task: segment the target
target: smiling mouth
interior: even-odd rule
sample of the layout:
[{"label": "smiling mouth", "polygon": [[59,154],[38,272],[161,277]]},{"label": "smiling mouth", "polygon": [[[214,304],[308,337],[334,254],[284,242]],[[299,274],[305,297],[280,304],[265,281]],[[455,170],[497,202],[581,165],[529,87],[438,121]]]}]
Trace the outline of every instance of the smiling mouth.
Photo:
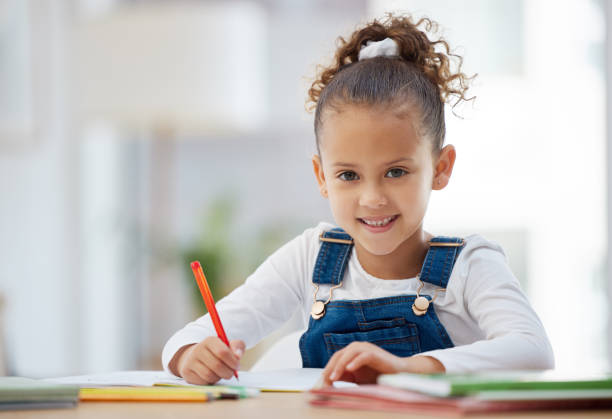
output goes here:
[{"label": "smiling mouth", "polygon": [[377,219],[376,220],[372,219],[358,218],[358,220],[364,224],[365,224],[372,227],[383,227],[394,221],[398,216],[399,215],[395,215],[391,216]]}]

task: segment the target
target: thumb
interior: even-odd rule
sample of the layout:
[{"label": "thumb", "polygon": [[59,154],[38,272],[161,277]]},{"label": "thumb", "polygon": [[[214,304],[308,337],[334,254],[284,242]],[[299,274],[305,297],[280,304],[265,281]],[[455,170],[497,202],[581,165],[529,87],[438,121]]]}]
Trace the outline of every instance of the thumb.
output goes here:
[{"label": "thumb", "polygon": [[233,340],[231,341],[230,342],[230,347],[235,354],[239,358],[241,358],[245,350],[246,346],[243,340]]}]

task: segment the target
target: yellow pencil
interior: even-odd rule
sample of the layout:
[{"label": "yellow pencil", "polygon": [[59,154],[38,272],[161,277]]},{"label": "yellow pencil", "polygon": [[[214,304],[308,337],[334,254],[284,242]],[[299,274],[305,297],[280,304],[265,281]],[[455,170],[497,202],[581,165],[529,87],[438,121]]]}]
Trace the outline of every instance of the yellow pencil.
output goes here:
[{"label": "yellow pencil", "polygon": [[205,402],[214,399],[215,396],[204,390],[195,388],[169,387],[105,387],[103,388],[81,388],[79,395],[80,401],[184,401]]}]

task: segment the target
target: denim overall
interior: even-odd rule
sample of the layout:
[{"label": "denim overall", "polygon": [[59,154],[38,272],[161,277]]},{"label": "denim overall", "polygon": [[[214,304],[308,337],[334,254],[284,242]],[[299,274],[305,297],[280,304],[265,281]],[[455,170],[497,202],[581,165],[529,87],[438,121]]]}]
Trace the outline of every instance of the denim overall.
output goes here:
[{"label": "denim overall", "polygon": [[[325,367],[332,354],[355,341],[364,341],[372,343],[400,357],[407,357],[424,351],[453,347],[453,343],[435,313],[431,295],[423,295],[430,303],[423,315],[415,315],[412,307],[417,295],[400,295],[366,300],[331,300],[325,306],[325,312],[322,317],[315,319],[311,316],[307,330],[300,338],[299,345],[304,368]],[[321,234],[321,247],[318,254],[313,274],[313,284],[321,284],[340,285],[344,276],[353,245],[352,238],[339,227]],[[462,238],[436,237],[430,241],[430,246],[420,273],[420,280],[441,288],[446,288],[455,261],[464,244]],[[323,302],[328,299],[328,295],[324,295]]]}]

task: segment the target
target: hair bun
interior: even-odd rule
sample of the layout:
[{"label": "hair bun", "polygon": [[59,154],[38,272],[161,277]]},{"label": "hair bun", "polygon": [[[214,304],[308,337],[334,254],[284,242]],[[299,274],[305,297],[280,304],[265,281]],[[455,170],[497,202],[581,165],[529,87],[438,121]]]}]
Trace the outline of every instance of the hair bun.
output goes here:
[{"label": "hair bun", "polygon": [[[473,100],[466,96],[469,82],[475,76],[469,77],[461,72],[462,60],[461,56],[451,53],[448,43],[441,37],[436,40],[429,40],[427,32],[435,33],[438,29],[438,24],[427,18],[422,18],[414,24],[410,16],[395,16],[389,13],[382,20],[375,19],[354,31],[348,39],[338,37],[338,47],[332,64],[327,67],[319,67],[319,74],[309,90],[309,103],[313,103],[310,109],[315,108],[322,91],[340,70],[351,64],[363,59],[365,54],[369,58],[381,55],[390,56],[387,52],[391,41],[397,46],[397,56],[408,62],[412,63],[438,88],[441,101],[455,105],[462,101]],[[383,45],[378,42],[385,42],[384,53],[379,53],[369,49],[371,45]]]}]

